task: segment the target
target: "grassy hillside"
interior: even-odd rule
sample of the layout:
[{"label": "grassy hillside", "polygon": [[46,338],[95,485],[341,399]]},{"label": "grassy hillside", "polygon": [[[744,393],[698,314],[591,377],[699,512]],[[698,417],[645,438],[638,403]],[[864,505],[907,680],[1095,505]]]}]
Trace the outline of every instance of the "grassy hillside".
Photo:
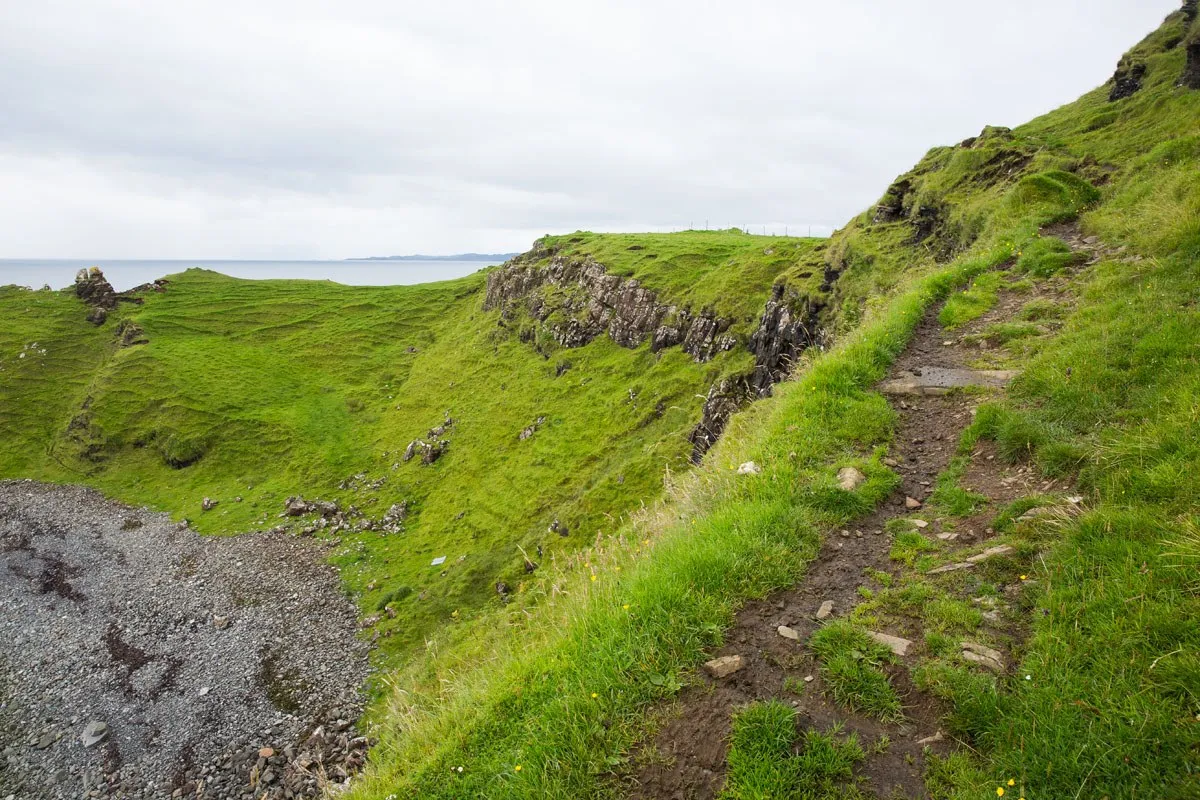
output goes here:
[{"label": "grassy hillside", "polygon": [[[651,354],[648,343],[631,351],[602,336],[583,348],[535,350],[481,308],[484,274],[426,286],[358,288],[325,282],[237,280],[201,269],[172,276],[166,292],[146,294],[144,305],[125,304],[100,328],[85,322],[86,307],[69,292],[2,290],[0,339],[0,476],[86,482],[119,499],[172,511],[204,532],[227,533],[286,524],[296,532],[312,526],[315,518],[279,519],[289,495],[335,500],[378,522],[395,503],[409,504],[403,532],[339,532],[332,555],[367,615],[380,614],[381,653],[401,654],[435,628],[487,602],[499,603],[498,581],[519,594],[527,561],[545,564],[611,530],[623,514],[660,494],[664,474],[688,468],[688,434],[699,418],[703,394],[721,377],[749,369],[752,358],[743,346],[699,365],[676,347]],[[571,246],[597,254],[643,252],[660,258],[632,273],[665,300],[700,309],[711,302],[736,322],[743,341],[760,314],[775,276],[816,245],[812,241],[693,231],[664,237],[578,235]],[[448,451],[431,466],[401,458],[408,444],[449,418]],[[123,319],[142,327],[148,343],[120,348],[115,333]],[[219,501],[210,512],[200,509],[204,497]]]},{"label": "grassy hillside", "polygon": [[[952,329],[996,303],[999,276],[1016,289],[1053,278],[1075,297],[1069,307],[1032,306],[1013,327],[993,332],[1009,364],[1023,373],[1007,398],[983,409],[966,443],[993,439],[1003,458],[1073,482],[1089,509],[1051,532],[1014,534],[1023,554],[1040,554],[1028,567],[1020,665],[998,677],[932,651],[912,677],[951,701],[944,728],[961,742],[955,756],[933,761],[925,783],[933,797],[1195,797],[1200,633],[1195,565],[1198,557],[1195,475],[1200,474],[1200,326],[1195,303],[1200,255],[1200,93],[1175,87],[1186,58],[1178,44],[1191,22],[1179,13],[1136,51],[1148,68],[1141,91],[1112,103],[1108,85],[1014,132],[991,128],[974,141],[934,150],[880,201],[792,271],[837,273],[831,317],[840,336],[832,351],[813,358],[772,396],[740,415],[700,469],[672,483],[663,502],[625,523],[570,565],[536,577],[528,602],[463,621],[441,632],[430,654],[395,675],[396,693],[378,715],[383,741],[352,797],[561,798],[621,796],[640,742],[648,741],[668,700],[689,682],[743,602],[799,580],[824,533],[869,510],[889,493],[897,478],[884,462],[895,418],[873,387],[934,301],[950,297],[942,322]],[[797,736],[784,709],[768,704],[735,721],[726,797],[843,797],[863,751],[818,732]],[[1044,227],[1075,221],[1123,252],[1084,266]],[[950,517],[975,502],[944,475],[934,507]],[[853,494],[836,489],[835,470],[846,463],[862,468],[869,481]],[[999,526],[1043,499],[988,511]],[[737,476],[732,468],[751,458],[764,468],[761,476]]]},{"label": "grassy hillside", "polygon": [[[687,470],[687,437],[709,385],[752,366],[741,345],[699,365],[678,350],[622,349],[604,336],[569,352],[529,341],[482,307],[483,276],[423,287],[354,290],[325,284],[247,282],[190,272],[140,307],[121,310],[144,327],[150,344],[117,349],[110,325],[95,330],[69,295],[4,290],[0,339],[0,474],[85,481],[123,499],[174,509],[211,533],[274,524],[286,496],[300,492],[353,503],[376,518],[401,499],[412,503],[404,534],[341,534],[334,556],[368,613],[393,607],[378,625],[384,654],[402,655],[372,716],[381,740],[350,798],[567,798],[623,796],[645,745],[745,603],[802,579],[824,536],[880,505],[900,480],[887,461],[898,415],[874,388],[937,302],[946,332],[980,316],[1000,295],[1052,283],[1069,301],[1026,305],[1015,320],[983,334],[1005,366],[1022,373],[1005,395],[982,405],[928,506],[947,524],[978,513],[1018,554],[1001,577],[1019,587],[1013,668],[995,675],[962,661],[936,634],[947,616],[969,629],[982,614],[923,571],[941,557],[938,544],[913,531],[896,539],[897,575],[815,644],[865,679],[888,720],[904,712],[902,688],[914,684],[944,699],[952,753],[930,760],[925,782],[933,798],[1185,798],[1199,796],[1200,615],[1200,483],[1200,91],[1177,86],[1200,23],[1181,12],[1130,52],[1141,86],[1113,102],[1111,84],[1014,131],[992,128],[959,145],[936,148],[827,243],[707,232],[659,236],[577,234],[543,241],[557,255],[594,259],[675,303],[716,310],[743,344],[776,283],[787,303],[819,303],[834,346],[806,356],[791,379],[738,416],[698,469]],[[725,798],[854,797],[856,769],[886,742],[852,742],[827,729],[800,733],[786,704],[752,705],[734,719]],[[1002,461],[1069,484],[1084,510],[1047,526],[1014,524],[1026,510],[1056,501],[1035,490],[1006,507],[985,507],[958,483],[981,442]],[[918,661],[878,670],[874,652],[835,653],[872,620],[898,618],[931,622]],[[400,462],[399,453],[450,414],[449,451],[431,466]],[[1085,263],[1059,235],[1068,223],[1114,248]],[[836,470],[853,464],[868,480],[853,492],[838,488]],[[953,588],[992,597],[999,577]],[[495,598],[495,581],[510,584],[510,603]],[[546,529],[555,518],[570,528],[566,539]],[[198,511],[203,495],[221,500],[214,511]],[[751,459],[762,473],[736,474]]]}]

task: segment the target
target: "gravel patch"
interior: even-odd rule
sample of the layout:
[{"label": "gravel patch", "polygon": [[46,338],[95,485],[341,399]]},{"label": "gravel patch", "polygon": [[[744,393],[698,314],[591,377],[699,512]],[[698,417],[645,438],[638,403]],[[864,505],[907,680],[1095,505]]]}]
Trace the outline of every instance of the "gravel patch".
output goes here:
[{"label": "gravel patch", "polygon": [[357,635],[357,609],[344,592],[318,541],[257,532],[230,538],[206,538],[160,514],[121,506],[88,489],[9,480],[0,486],[0,799],[140,797],[256,798],[319,796],[322,783],[342,784],[361,765],[369,742],[352,729],[363,707],[359,689],[368,673],[367,646]]}]

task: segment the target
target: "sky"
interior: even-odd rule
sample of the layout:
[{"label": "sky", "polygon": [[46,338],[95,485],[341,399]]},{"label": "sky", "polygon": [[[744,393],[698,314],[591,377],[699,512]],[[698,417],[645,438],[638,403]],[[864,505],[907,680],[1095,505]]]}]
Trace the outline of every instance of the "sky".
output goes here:
[{"label": "sky", "polygon": [[906,0],[684,0],[513,0],[509,2],[378,0],[171,0],[0,0],[0,258],[335,258],[386,254],[520,251],[543,233],[747,226],[753,231],[827,234],[873,202],[932,146],[956,143],[990,124],[1014,126],[1076,98],[1109,78],[1121,54],[1181,4],[1178,0]]}]

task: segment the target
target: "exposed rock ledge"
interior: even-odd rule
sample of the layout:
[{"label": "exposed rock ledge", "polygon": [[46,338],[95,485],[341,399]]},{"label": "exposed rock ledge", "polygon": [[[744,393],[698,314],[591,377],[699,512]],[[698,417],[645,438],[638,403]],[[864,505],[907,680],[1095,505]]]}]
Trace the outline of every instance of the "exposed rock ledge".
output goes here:
[{"label": "exposed rock ledge", "polygon": [[[501,310],[502,320],[511,320],[522,302],[529,313],[543,325],[561,347],[581,347],[605,332],[618,344],[634,349],[650,337],[652,351],[678,345],[700,363],[709,360],[717,353],[737,347],[737,340],[726,332],[730,324],[706,309],[696,316],[690,309],[659,303],[655,293],[641,286],[636,280],[608,274],[603,265],[591,258],[575,259],[552,253],[539,242],[531,252],[515,259],[489,274],[483,308]],[[819,319],[824,303],[776,284],[747,347],[755,356],[755,368],[748,374],[726,378],[711,386],[702,408],[701,420],[688,437],[693,447],[692,460],[697,463],[719,438],[733,413],[755,398],[769,396],[773,385],[787,377],[798,355],[820,341]],[[548,285],[565,289],[566,296],[550,304],[539,290]],[[828,291],[842,270],[827,267],[823,291]],[[550,261],[541,267],[536,263],[550,255]]]},{"label": "exposed rock ledge", "polygon": [[[620,346],[636,348],[650,337],[652,351],[657,351],[677,345],[699,362],[707,361],[719,352],[734,349],[738,340],[726,333],[731,323],[706,309],[695,315],[691,309],[658,302],[656,293],[641,286],[637,280],[609,274],[603,265],[589,257],[580,259],[554,254],[545,266],[535,264],[549,253],[539,244],[528,254],[515,259],[489,275],[484,303],[485,310],[500,309],[504,320],[510,320],[522,301],[531,315],[542,324],[560,346],[570,348],[583,346],[606,332]],[[549,304],[538,290],[547,285],[566,289],[564,297]]]}]

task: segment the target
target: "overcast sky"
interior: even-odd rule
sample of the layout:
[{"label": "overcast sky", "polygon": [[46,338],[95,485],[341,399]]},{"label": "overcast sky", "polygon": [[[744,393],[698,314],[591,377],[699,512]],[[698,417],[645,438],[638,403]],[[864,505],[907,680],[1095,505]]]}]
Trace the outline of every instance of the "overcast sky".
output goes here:
[{"label": "overcast sky", "polygon": [[743,226],[827,232],[870,204],[932,145],[954,143],[990,124],[1015,125],[1077,97],[1110,77],[1120,55],[1181,4],[1178,0],[738,0],[520,0],[516,2],[236,0],[0,0],[0,257],[125,258],[338,258],[357,255],[521,250],[545,232]]}]

